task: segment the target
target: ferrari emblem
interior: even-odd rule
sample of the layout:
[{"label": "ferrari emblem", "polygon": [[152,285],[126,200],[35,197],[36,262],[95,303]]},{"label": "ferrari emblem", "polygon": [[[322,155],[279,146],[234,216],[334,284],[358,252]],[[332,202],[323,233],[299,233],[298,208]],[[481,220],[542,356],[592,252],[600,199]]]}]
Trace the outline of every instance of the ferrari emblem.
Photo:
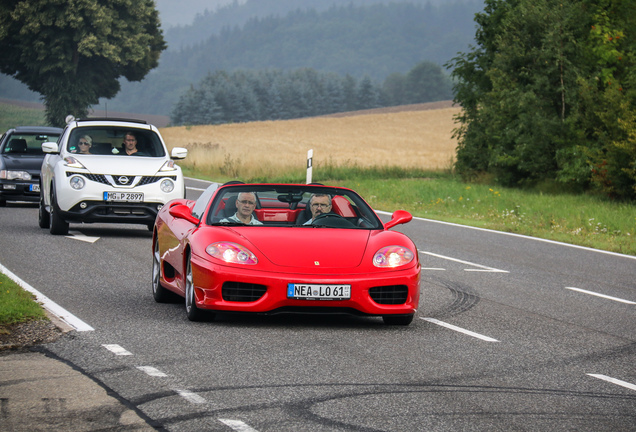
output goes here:
[{"label": "ferrari emblem", "polygon": [[317,267],[318,266],[320,265],[319,261],[314,261],[314,263]]}]

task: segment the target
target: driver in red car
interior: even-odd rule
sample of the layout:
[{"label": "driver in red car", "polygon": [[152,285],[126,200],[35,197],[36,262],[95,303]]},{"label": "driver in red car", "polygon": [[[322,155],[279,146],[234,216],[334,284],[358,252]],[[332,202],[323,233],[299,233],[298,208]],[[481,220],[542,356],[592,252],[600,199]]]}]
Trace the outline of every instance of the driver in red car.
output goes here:
[{"label": "driver in red car", "polygon": [[253,214],[256,204],[256,197],[254,193],[250,192],[243,192],[238,194],[236,201],[237,212],[233,215],[220,221],[221,222],[233,222],[242,223],[248,225],[263,225]]},{"label": "driver in red car", "polygon": [[313,194],[309,201],[310,209],[313,217],[302,225],[311,225],[315,218],[322,214],[330,213],[332,208],[331,198],[329,195],[323,194]]}]

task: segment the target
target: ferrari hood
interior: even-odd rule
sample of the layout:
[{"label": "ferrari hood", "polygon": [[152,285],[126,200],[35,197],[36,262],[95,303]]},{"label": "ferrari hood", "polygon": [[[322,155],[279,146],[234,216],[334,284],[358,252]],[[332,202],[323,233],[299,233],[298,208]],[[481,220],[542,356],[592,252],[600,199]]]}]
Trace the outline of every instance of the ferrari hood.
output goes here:
[{"label": "ferrari hood", "polygon": [[364,230],[320,228],[308,228],[278,229],[261,229],[247,228],[243,232],[250,243],[269,259],[275,265],[288,267],[325,269],[334,268],[354,268],[359,266],[365,253],[369,241],[370,231]]},{"label": "ferrari hood", "polygon": [[115,155],[111,156],[71,155],[85,166],[91,173],[96,174],[127,175],[155,175],[166,162],[166,158]]}]

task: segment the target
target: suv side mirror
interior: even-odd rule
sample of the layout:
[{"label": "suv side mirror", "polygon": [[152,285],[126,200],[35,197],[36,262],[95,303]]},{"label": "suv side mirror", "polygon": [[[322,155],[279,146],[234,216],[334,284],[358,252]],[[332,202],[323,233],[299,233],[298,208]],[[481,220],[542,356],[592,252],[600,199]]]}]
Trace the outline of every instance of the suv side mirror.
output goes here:
[{"label": "suv side mirror", "polygon": [[50,154],[55,154],[59,153],[59,149],[57,143],[53,142],[45,142],[41,144],[42,151],[45,153]]},{"label": "suv side mirror", "polygon": [[385,230],[388,230],[393,227],[400,224],[404,224],[410,222],[413,218],[411,214],[404,210],[396,210],[392,215],[391,220],[384,225]]},{"label": "suv side mirror", "polygon": [[185,159],[187,156],[188,151],[186,148],[176,147],[172,149],[171,154],[171,159]]}]

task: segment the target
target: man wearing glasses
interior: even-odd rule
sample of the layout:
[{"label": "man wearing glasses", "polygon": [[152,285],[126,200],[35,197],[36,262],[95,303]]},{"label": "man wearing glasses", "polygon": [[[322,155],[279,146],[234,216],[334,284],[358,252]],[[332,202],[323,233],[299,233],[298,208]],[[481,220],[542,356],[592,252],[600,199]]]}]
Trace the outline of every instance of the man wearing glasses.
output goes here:
[{"label": "man wearing glasses", "polygon": [[237,212],[233,215],[220,221],[221,223],[226,222],[233,222],[242,223],[248,225],[262,225],[262,223],[252,214],[256,206],[256,197],[254,193],[250,192],[243,192],[238,194],[236,201]]},{"label": "man wearing glasses", "polygon": [[313,220],[319,215],[331,212],[332,205],[330,196],[325,194],[313,194],[309,201],[310,209],[313,217],[302,225],[308,225],[312,224]]}]

